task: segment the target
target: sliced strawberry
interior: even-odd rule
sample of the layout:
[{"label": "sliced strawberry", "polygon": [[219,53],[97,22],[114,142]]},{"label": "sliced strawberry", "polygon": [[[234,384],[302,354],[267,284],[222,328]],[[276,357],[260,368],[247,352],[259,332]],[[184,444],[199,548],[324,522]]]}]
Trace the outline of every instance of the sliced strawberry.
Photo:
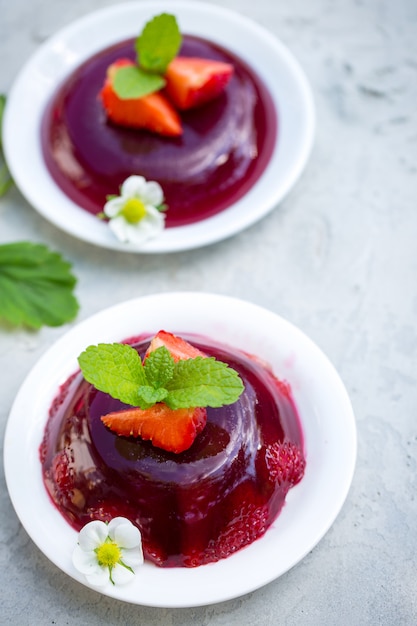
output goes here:
[{"label": "sliced strawberry", "polygon": [[179,409],[173,410],[163,403],[158,403],[148,409],[134,408],[104,415],[101,419],[106,426],[119,435],[137,437],[151,441],[153,445],[170,452],[179,453],[187,449],[191,446],[199,432],[204,428],[207,418],[206,409],[202,408]]},{"label": "sliced strawberry", "polygon": [[190,57],[182,57],[178,56],[169,64],[165,77],[167,82],[166,89],[168,95],[176,107],[181,110],[185,110],[197,107],[216,98],[225,88],[229,81],[234,71],[233,65],[223,62],[206,59]]},{"label": "sliced strawberry", "polygon": [[129,59],[120,59],[108,68],[106,80],[100,93],[101,99],[108,118],[117,125],[133,128],[144,129],[165,136],[180,136],[182,132],[181,122],[177,112],[167,98],[159,91],[140,98],[128,99],[120,99],[112,87],[115,71],[123,66],[134,65]]},{"label": "sliced strawberry", "polygon": [[173,334],[163,330],[161,330],[152,339],[145,355],[145,359],[153,351],[162,346],[166,347],[174,359],[175,362],[186,359],[198,357],[206,357],[207,355],[183,339]]},{"label": "sliced strawberry", "polygon": [[[188,449],[205,426],[207,419],[207,413],[205,408],[190,408],[173,410],[163,403],[158,403],[147,409],[134,408],[104,415],[101,419],[106,426],[119,435],[137,437],[151,441],[154,446],[170,452],[179,453]],[[152,339],[143,360],[153,351],[162,346],[166,347],[176,362],[183,359],[208,356],[183,339],[161,329]]]}]

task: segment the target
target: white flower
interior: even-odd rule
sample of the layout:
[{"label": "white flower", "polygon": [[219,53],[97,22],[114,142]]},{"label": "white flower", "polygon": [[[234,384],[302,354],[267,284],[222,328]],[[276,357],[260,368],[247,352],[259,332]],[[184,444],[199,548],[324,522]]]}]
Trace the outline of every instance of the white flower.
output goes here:
[{"label": "white flower", "polygon": [[165,216],[161,211],[164,199],[162,188],[156,181],[147,182],[143,176],[129,176],[121,186],[120,195],[109,200],[104,207],[104,215],[109,218],[109,225],[118,239],[124,242],[129,242],[139,245],[156,236],[165,228]]},{"label": "white flower", "polygon": [[109,579],[112,584],[126,584],[134,578],[134,568],[143,564],[143,556],[140,531],[128,519],[121,517],[116,517],[107,524],[102,521],[96,520],[84,525],[79,534],[78,544],[75,548],[72,557],[73,563],[77,570],[86,576],[88,582],[95,586],[104,586]]}]

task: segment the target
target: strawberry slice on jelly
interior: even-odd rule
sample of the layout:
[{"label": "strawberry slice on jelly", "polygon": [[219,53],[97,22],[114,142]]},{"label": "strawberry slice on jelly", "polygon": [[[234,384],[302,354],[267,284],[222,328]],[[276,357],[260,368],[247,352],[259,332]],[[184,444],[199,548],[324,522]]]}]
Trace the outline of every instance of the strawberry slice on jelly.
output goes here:
[{"label": "strawberry slice on jelly", "polygon": [[181,121],[177,112],[168,99],[159,91],[140,98],[124,99],[119,98],[113,87],[114,74],[120,68],[135,64],[130,59],[119,59],[108,68],[105,82],[100,92],[100,97],[108,119],[116,125],[139,129],[144,129],[160,135],[174,137],[182,135],[182,128]]},{"label": "strawberry slice on jelly", "polygon": [[[160,402],[147,409],[133,408],[108,414],[101,417],[102,422],[111,430],[122,436],[139,437],[144,440],[151,441],[155,447],[178,454],[190,448],[198,434],[203,430],[207,421],[207,413],[205,408],[198,407],[194,408],[172,409],[162,402]],[[206,357],[207,355],[183,339],[161,329],[152,339],[145,355],[144,360],[148,357],[151,352],[162,346],[166,347],[175,361],[198,357]]]},{"label": "strawberry slice on jelly", "polygon": [[199,356],[202,357],[208,357],[205,353],[193,346],[188,342],[180,337],[166,331],[161,330],[153,337],[146,353],[145,358],[153,351],[162,346],[166,347],[175,361],[176,362],[183,359],[195,358]]},{"label": "strawberry slice on jelly", "polygon": [[218,97],[226,87],[232,77],[234,69],[232,64],[208,59],[178,56],[172,60],[167,69],[165,76],[167,82],[166,91],[173,104],[180,110],[186,110],[198,107]]},{"label": "strawberry slice on jelly", "polygon": [[147,409],[133,408],[108,414],[100,418],[104,424],[119,435],[137,437],[147,441],[151,441],[154,446],[177,454],[190,448],[196,437],[202,430],[206,424],[207,418],[206,409],[202,408],[179,409],[173,410],[163,403],[158,403]]}]

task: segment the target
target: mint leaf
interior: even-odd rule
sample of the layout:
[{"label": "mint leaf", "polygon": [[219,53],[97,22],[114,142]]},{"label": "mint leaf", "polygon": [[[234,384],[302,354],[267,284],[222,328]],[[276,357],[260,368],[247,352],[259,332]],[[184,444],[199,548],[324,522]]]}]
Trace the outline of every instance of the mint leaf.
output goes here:
[{"label": "mint leaf", "polygon": [[13,181],[4,158],[3,149],[3,139],[2,135],[3,117],[5,107],[6,103],[6,96],[0,93],[0,153],[2,164],[0,164],[0,197],[3,196],[12,185]]},{"label": "mint leaf", "polygon": [[205,358],[201,357],[175,362],[165,345],[150,353],[143,365],[137,351],[129,345],[114,343],[88,347],[79,357],[78,361],[85,379],[98,389],[125,403],[145,409],[158,402],[163,402],[173,409],[197,407],[217,407],[234,403],[243,391],[244,387],[239,375],[225,363],[218,361],[214,358]]},{"label": "mint leaf", "polygon": [[218,407],[235,402],[243,391],[243,384],[237,373],[226,364],[211,358],[196,357],[195,359],[181,360],[176,363],[173,376],[166,386],[169,393],[164,401],[172,409],[195,407]]},{"label": "mint leaf", "polygon": [[138,388],[143,385],[147,385],[146,375],[139,355],[134,348],[128,345],[115,343],[113,344],[99,344],[95,346],[90,346],[79,356],[78,361],[85,379],[96,388],[129,405],[138,406]]},{"label": "mint leaf", "polygon": [[149,384],[156,388],[164,387],[174,374],[174,360],[169,351],[165,346],[161,346],[150,353],[144,363],[145,372]]},{"label": "mint leaf", "polygon": [[9,243],[0,245],[0,317],[15,326],[24,325],[37,329],[44,325],[53,326],[59,326],[72,320],[77,314],[79,306],[73,292],[76,282],[76,278],[71,272],[71,264],[64,260],[60,254],[53,252],[45,245],[26,242]]},{"label": "mint leaf", "polygon": [[162,387],[156,388],[151,386],[141,385],[138,390],[138,401],[140,408],[144,409],[149,408],[155,404],[155,403],[163,401],[168,394],[168,391]]},{"label": "mint leaf", "polygon": [[146,24],[140,36],[136,39],[135,46],[138,59],[138,65],[119,68],[114,74],[113,87],[117,95],[122,99],[132,99],[141,98],[162,89],[167,84],[163,77],[168,65],[177,54],[180,47],[182,39],[175,16],[164,13],[155,17]]},{"label": "mint leaf", "polygon": [[118,96],[122,99],[140,98],[162,89],[166,83],[165,79],[157,74],[150,74],[135,66],[120,67],[115,73],[113,81],[113,87]]},{"label": "mint leaf", "polygon": [[177,54],[181,45],[182,39],[175,16],[165,13],[155,17],[146,24],[141,34],[137,39],[135,45],[138,56],[138,63],[146,71],[155,73],[164,74],[169,63]]}]

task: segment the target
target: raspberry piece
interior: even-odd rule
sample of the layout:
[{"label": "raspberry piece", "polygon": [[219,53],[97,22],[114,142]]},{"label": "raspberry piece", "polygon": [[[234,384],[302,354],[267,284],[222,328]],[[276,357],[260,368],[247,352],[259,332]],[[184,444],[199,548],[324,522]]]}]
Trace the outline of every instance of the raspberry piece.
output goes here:
[{"label": "raspberry piece", "polygon": [[228,557],[235,552],[248,545],[263,535],[267,529],[269,512],[267,506],[256,491],[252,482],[245,482],[238,487],[231,496],[229,506],[232,512],[227,514],[227,518],[231,518],[229,522],[221,533],[218,540],[210,544],[209,547],[214,553],[217,560]]},{"label": "raspberry piece", "polygon": [[304,474],[305,468],[305,458],[300,448],[291,442],[286,442],[282,443],[276,442],[266,448],[264,457],[267,473],[266,479],[279,485],[295,486],[300,481]]},{"label": "raspberry piece", "polygon": [[59,491],[63,491],[67,496],[71,495],[68,493],[74,488],[74,471],[71,465],[71,461],[66,450],[64,449],[56,454],[52,462],[52,467],[53,479]]}]

